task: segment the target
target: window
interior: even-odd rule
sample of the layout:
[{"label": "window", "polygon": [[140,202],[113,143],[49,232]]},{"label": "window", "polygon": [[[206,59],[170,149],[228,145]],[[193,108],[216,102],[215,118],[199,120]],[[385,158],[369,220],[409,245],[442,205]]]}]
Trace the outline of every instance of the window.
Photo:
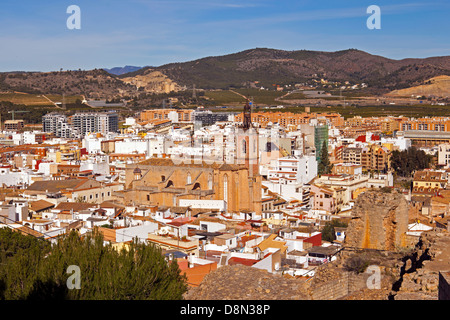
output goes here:
[{"label": "window", "polygon": [[213,179],[211,173],[208,177],[208,189],[213,189]]},{"label": "window", "polygon": [[223,197],[225,202],[228,202],[228,179],[227,175],[224,175],[223,187],[224,193]]},{"label": "window", "polygon": [[187,175],[187,180],[186,184],[191,184],[192,180],[191,182],[191,175],[189,172]]},{"label": "window", "polygon": [[192,190],[194,190],[201,189],[200,185],[197,181],[197,184],[196,182]]}]

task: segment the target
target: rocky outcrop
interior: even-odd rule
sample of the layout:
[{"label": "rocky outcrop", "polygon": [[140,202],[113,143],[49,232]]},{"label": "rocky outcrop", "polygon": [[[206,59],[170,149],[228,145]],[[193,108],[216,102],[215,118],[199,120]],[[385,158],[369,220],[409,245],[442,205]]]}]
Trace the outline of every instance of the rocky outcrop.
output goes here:
[{"label": "rocky outcrop", "polygon": [[406,235],[408,223],[408,203],[403,195],[394,191],[388,192],[370,190],[359,196],[353,209],[352,218],[346,233],[345,246],[363,248],[393,251],[407,247],[409,243]]},{"label": "rocky outcrop", "polygon": [[[195,300],[222,300],[226,299],[247,300],[335,300],[438,300],[440,281],[440,273],[448,274],[450,270],[450,231],[438,229],[423,233],[420,237],[405,238],[408,220],[408,205],[403,195],[396,193],[386,193],[378,191],[369,191],[359,197],[354,209],[354,216],[347,230],[345,246],[337,255],[335,261],[322,265],[315,270],[315,276],[307,281],[303,279],[287,278],[250,267],[239,265],[222,267],[207,275],[200,286],[189,290],[184,298]],[[372,272],[373,268],[379,271],[381,282],[378,289],[371,286]]]},{"label": "rocky outcrop", "polygon": [[184,298],[188,300],[308,300],[307,292],[304,280],[292,278],[287,278],[280,275],[272,274],[266,271],[242,265],[228,265],[219,268],[206,275],[199,287],[194,287],[189,289]]},{"label": "rocky outcrop", "polygon": [[438,300],[439,272],[445,272],[450,271],[450,233],[442,229],[427,232],[422,234],[414,250],[403,258],[403,264],[400,269],[400,276],[394,284],[393,289],[390,295],[390,299],[397,300]]}]

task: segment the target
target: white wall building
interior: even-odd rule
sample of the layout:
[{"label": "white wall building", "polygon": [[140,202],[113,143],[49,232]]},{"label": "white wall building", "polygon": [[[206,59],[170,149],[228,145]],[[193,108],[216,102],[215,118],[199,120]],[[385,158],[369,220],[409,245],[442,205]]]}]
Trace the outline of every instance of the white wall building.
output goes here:
[{"label": "white wall building", "polygon": [[268,180],[273,183],[288,185],[292,185],[305,184],[312,180],[313,178],[317,176],[317,161],[314,156],[309,155],[305,155],[301,157],[288,157],[280,158],[271,162],[271,166],[272,168],[268,170]]},{"label": "white wall building", "polygon": [[450,144],[440,144],[438,147],[438,165],[440,165],[448,167],[450,164]]}]

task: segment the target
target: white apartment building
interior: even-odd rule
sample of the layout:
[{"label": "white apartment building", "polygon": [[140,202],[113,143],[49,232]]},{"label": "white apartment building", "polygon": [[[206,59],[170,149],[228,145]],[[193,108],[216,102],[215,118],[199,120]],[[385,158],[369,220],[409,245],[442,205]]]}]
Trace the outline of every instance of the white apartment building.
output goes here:
[{"label": "white apartment building", "polygon": [[301,157],[286,157],[280,158],[271,162],[271,169],[268,170],[268,180],[274,183],[281,184],[291,184],[295,185],[307,183],[317,176],[317,163],[315,156],[309,155],[305,155]]},{"label": "white apartment building", "polygon": [[438,147],[438,165],[440,165],[448,167],[450,164],[450,144],[440,144]]},{"label": "white apartment building", "polygon": [[305,186],[307,184],[317,176],[317,162],[314,155],[307,155],[299,157],[292,157],[294,156],[280,158],[272,161],[270,166],[267,171],[263,168],[260,169],[263,173],[267,172],[267,181],[263,181],[263,185],[267,187],[270,191],[278,194],[285,199],[290,200],[298,200],[303,204],[307,204],[309,199],[309,187]]}]

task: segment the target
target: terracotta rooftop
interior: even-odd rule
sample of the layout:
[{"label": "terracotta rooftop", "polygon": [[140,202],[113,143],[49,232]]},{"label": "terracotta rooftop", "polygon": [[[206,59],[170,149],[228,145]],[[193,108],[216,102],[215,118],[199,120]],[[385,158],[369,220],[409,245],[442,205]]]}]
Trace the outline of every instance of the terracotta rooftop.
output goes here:
[{"label": "terracotta rooftop", "polygon": [[38,200],[36,201],[30,202],[29,207],[30,210],[37,212],[54,207],[56,205],[52,203],[44,200]]},{"label": "terracotta rooftop", "polygon": [[58,204],[58,206],[54,209],[61,210],[59,211],[67,210],[69,211],[73,209],[73,211],[78,212],[84,210],[86,210],[92,208],[98,208],[99,206],[100,205],[91,203],[67,202],[62,202]]},{"label": "terracotta rooftop", "polygon": [[67,189],[75,189],[79,187],[88,180],[84,179],[66,179],[64,180],[50,180],[36,181],[27,188],[27,191],[35,191],[52,192],[52,193]]},{"label": "terracotta rooftop", "polygon": [[244,165],[230,164],[225,164],[216,163],[210,164],[205,162],[199,163],[195,163],[192,159],[191,161],[187,160],[179,161],[183,163],[174,163],[171,159],[167,158],[151,158],[138,163],[138,165],[161,166],[166,166],[189,167],[195,167],[210,168],[222,170],[238,170],[246,167]]}]

